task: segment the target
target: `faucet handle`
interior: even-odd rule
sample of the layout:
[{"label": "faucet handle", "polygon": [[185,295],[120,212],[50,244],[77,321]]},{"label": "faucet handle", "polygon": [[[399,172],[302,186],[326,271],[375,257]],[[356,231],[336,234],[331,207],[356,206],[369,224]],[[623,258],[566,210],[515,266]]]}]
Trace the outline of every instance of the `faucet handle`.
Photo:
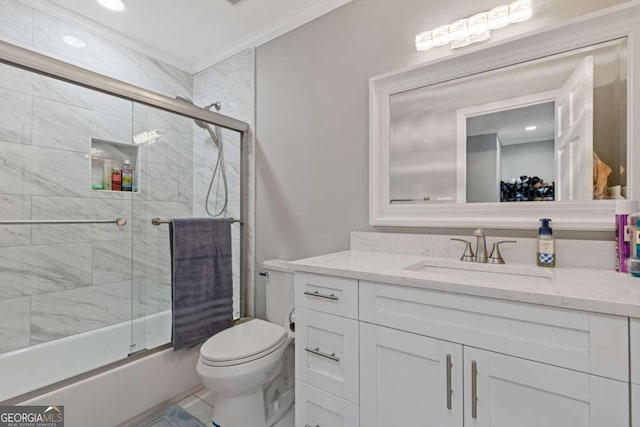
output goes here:
[{"label": "faucet handle", "polygon": [[462,239],[456,238],[452,238],[449,240],[453,241],[457,241],[461,242],[466,243],[466,245],[464,253],[460,259],[461,261],[468,262],[474,262],[476,261],[476,257],[472,249],[472,245],[470,241]]},{"label": "faucet handle", "polygon": [[490,256],[488,260],[488,263],[493,264],[505,264],[504,259],[503,259],[499,249],[500,245],[500,244],[509,243],[517,243],[517,241],[511,240],[508,240],[504,241],[494,242],[493,247]]}]

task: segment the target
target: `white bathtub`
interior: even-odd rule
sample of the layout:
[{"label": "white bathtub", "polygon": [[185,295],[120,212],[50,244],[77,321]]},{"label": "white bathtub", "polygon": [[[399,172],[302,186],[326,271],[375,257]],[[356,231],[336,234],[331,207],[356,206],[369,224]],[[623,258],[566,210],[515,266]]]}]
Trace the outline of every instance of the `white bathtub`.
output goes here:
[{"label": "white bathtub", "polygon": [[133,348],[133,352],[145,348],[150,349],[170,342],[171,326],[171,311],[166,311],[142,318],[94,330],[0,355],[0,401],[8,399],[126,358],[131,351],[130,346],[133,342],[138,344]]}]

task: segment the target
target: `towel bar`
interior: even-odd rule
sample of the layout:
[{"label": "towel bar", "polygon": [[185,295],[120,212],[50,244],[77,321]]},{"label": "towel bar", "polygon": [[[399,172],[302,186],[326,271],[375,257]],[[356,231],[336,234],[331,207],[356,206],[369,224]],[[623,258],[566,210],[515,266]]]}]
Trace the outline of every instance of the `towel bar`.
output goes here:
[{"label": "towel bar", "polygon": [[[172,221],[168,220],[164,220],[156,217],[151,220],[151,223],[156,226],[158,226],[162,224],[168,224]],[[232,224],[233,223],[239,223],[244,226],[244,222],[238,219],[230,218]]]},{"label": "towel bar", "polygon": [[115,224],[118,226],[123,226],[127,224],[127,219],[123,217],[119,217],[114,220],[110,219],[90,220],[81,220],[83,219],[75,220],[0,220],[0,225],[47,225],[70,224]]}]

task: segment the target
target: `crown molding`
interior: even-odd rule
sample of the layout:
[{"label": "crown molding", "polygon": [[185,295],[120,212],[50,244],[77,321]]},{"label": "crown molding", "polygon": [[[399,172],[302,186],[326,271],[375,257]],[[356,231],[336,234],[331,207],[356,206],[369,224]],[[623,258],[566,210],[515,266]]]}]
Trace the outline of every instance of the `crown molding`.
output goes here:
[{"label": "crown molding", "polygon": [[163,62],[186,72],[194,74],[190,64],[172,55],[167,54],[146,44],[111,29],[97,22],[82,16],[56,4],[48,0],[18,0],[21,2],[33,8],[77,26],[98,36],[152,58]]},{"label": "crown molding", "polygon": [[314,2],[308,6],[305,6],[294,10],[271,24],[250,33],[246,36],[231,44],[226,48],[216,51],[193,63],[191,68],[195,74],[228,58],[248,48],[254,48],[266,43],[309,22],[342,6],[353,0],[331,0],[323,2]]},{"label": "crown molding", "polygon": [[284,34],[352,1],[353,0],[332,0],[321,2],[313,2],[309,5],[296,9],[274,22],[250,33],[222,49],[215,51],[199,60],[189,63],[111,29],[95,21],[89,19],[47,0],[19,0],[26,5],[77,26],[98,36],[187,72],[195,74],[228,58],[246,49],[259,46]]}]

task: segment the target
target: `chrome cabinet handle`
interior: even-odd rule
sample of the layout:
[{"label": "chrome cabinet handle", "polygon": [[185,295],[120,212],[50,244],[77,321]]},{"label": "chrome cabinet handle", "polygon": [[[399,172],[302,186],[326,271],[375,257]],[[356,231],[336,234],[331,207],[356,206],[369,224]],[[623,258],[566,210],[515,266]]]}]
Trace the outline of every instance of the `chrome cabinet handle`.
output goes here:
[{"label": "chrome cabinet handle", "polygon": [[472,360],[471,367],[471,382],[472,380],[471,388],[472,418],[477,420],[477,399],[478,401],[477,392],[477,362]]},{"label": "chrome cabinet handle", "polygon": [[338,298],[335,294],[323,294],[317,291],[312,292],[310,291],[305,291],[304,293],[305,295],[315,297],[338,301],[336,300],[339,300],[339,296]]},{"label": "chrome cabinet handle", "polygon": [[[305,424],[305,427],[313,427],[309,424]],[[318,425],[317,423],[315,427],[320,427],[319,423]]]},{"label": "chrome cabinet handle", "polygon": [[306,347],[305,350],[306,351],[313,354],[329,359],[333,361],[338,362],[340,361],[340,358],[333,353],[329,354],[321,351],[317,346],[314,350],[314,348]]},{"label": "chrome cabinet handle", "polygon": [[452,359],[451,354],[446,354],[446,370],[447,368],[446,375],[446,399],[447,409],[450,410],[452,409],[452,391],[453,393],[452,386]]}]

